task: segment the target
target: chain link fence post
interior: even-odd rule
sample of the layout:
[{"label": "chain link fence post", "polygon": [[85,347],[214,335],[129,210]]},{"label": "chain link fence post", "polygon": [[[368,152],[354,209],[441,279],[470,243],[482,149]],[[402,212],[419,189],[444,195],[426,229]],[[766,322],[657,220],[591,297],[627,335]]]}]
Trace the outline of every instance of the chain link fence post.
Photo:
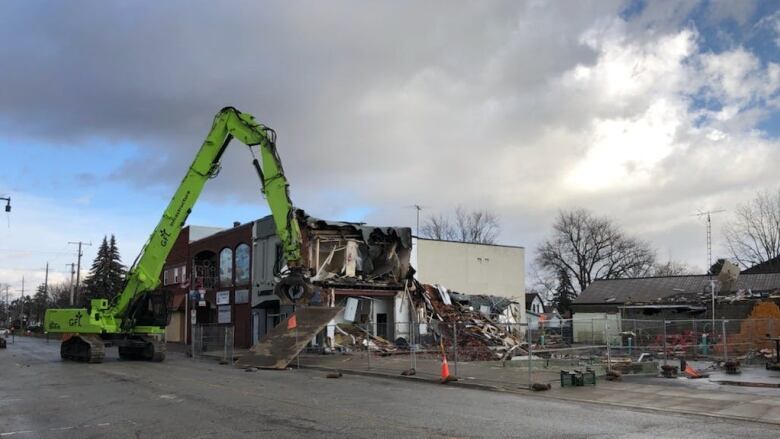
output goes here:
[{"label": "chain link fence post", "polygon": [[416,371],[416,357],[417,341],[415,341],[419,338],[415,336],[417,330],[418,331],[418,327],[419,323],[411,323],[410,334],[410,354],[411,368]]},{"label": "chain link fence post", "polygon": [[607,371],[611,371],[611,353],[609,335],[609,328],[608,319],[605,319],[604,324],[604,339],[606,343],[607,363]]},{"label": "chain link fence post", "polygon": [[533,388],[532,369],[532,350],[533,352],[532,343],[532,337],[530,324],[526,324],[526,331],[528,347],[527,351],[528,373],[528,387],[530,391]]},{"label": "chain link fence post", "polygon": [[458,369],[458,355],[457,328],[458,322],[453,322],[453,338],[454,360],[454,366],[455,376],[457,377],[459,376]]},{"label": "chain link fence post", "polygon": [[369,323],[368,321],[365,325],[365,332],[366,348],[367,366],[367,370],[371,370],[370,354],[371,356],[370,349],[371,343],[369,333]]},{"label": "chain link fence post", "polygon": [[663,323],[663,343],[664,365],[667,365],[668,356],[667,345],[667,325],[668,321],[664,320]]},{"label": "chain link fence post", "polygon": [[727,340],[726,326],[727,320],[723,319],[725,320],[721,320],[722,327],[723,347],[724,361],[728,361]]}]

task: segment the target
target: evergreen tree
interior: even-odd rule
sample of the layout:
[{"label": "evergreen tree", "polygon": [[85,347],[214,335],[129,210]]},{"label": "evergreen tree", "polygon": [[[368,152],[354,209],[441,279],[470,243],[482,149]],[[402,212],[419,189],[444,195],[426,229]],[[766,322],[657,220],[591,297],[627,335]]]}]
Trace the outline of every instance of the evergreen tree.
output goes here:
[{"label": "evergreen tree", "polygon": [[88,275],[84,282],[86,300],[101,298],[109,299],[120,292],[123,285],[126,270],[121,260],[114,235],[111,235],[110,241],[104,237]]},{"label": "evergreen tree", "polygon": [[124,282],[126,274],[126,267],[121,263],[121,259],[115,237],[112,233],[109,243],[109,273],[108,277],[111,290],[113,295],[119,294],[124,285]]},{"label": "evergreen tree", "polygon": [[553,294],[552,306],[558,310],[559,314],[565,315],[570,311],[572,302],[576,297],[576,292],[572,284],[568,271],[564,270],[558,270],[558,285]]},{"label": "evergreen tree", "polygon": [[33,305],[33,320],[38,323],[43,323],[45,311],[49,302],[47,292],[44,284],[42,284],[37,287],[36,292],[32,299]]}]

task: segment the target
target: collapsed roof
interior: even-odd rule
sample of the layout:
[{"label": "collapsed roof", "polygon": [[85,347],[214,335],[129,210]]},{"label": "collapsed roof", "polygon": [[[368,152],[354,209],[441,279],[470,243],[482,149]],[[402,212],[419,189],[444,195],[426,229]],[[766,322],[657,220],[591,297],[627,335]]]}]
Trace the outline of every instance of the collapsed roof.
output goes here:
[{"label": "collapsed roof", "polygon": [[313,282],[322,286],[362,288],[403,288],[404,280],[414,272],[410,265],[412,242],[411,227],[396,227],[376,226],[353,222],[329,221],[307,215],[302,209],[296,212],[304,234],[310,261],[309,265],[315,272]]}]

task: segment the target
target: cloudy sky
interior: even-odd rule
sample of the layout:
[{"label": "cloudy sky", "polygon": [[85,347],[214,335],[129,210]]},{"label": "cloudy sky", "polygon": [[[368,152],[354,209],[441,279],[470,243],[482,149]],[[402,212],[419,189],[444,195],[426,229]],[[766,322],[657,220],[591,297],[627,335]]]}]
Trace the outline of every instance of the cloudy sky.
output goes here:
[{"label": "cloudy sky", "polygon": [[[492,209],[501,217],[501,243],[526,246],[530,260],[558,210],[582,207],[610,216],[635,235],[652,243],[661,258],[685,261],[703,270],[706,259],[704,224],[692,215],[701,209],[730,209],[760,189],[777,189],[780,158],[780,14],[777,2],[727,1],[569,1],[221,2],[177,1],[155,2],[42,2],[23,0],[0,2],[0,196],[12,195],[13,213],[0,219],[0,278],[17,294],[24,275],[27,289],[42,281],[44,264],[49,261],[55,281],[66,277],[76,249],[68,241],[99,241],[104,234],[116,233],[126,263],[133,260],[182,176],[219,108],[231,104],[278,131],[278,147],[291,183],[294,203],[319,217],[413,226],[413,203],[425,206],[424,214],[452,211],[456,205]],[[246,148],[236,142],[224,158],[222,174],[208,185],[189,224],[224,226],[267,214]],[[714,217],[715,256],[726,253],[719,225],[730,219],[729,212]],[[85,266],[94,258],[94,246],[85,252]]]}]

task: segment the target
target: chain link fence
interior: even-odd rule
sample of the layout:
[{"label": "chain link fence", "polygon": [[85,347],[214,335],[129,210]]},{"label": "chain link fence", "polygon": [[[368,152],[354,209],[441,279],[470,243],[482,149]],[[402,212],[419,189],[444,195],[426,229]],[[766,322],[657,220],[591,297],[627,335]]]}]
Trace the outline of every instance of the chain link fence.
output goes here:
[{"label": "chain link fence", "polygon": [[235,356],[234,349],[234,329],[233,325],[218,324],[200,324],[192,327],[192,346],[193,358],[212,358],[232,364],[233,364]]},{"label": "chain link fence", "polygon": [[372,371],[440,379],[447,373],[463,381],[471,381],[504,386],[530,387],[535,383],[559,383],[563,372],[590,371],[603,377],[611,368],[626,374],[657,375],[662,364],[683,359],[718,363],[736,359],[744,365],[760,365],[774,354],[774,344],[767,336],[780,336],[780,319],[710,320],[636,320],[609,318],[525,323],[465,322],[447,323],[435,320],[419,323],[395,323],[380,327],[372,322],[331,325],[314,339],[298,360],[302,366],[312,366]]}]

